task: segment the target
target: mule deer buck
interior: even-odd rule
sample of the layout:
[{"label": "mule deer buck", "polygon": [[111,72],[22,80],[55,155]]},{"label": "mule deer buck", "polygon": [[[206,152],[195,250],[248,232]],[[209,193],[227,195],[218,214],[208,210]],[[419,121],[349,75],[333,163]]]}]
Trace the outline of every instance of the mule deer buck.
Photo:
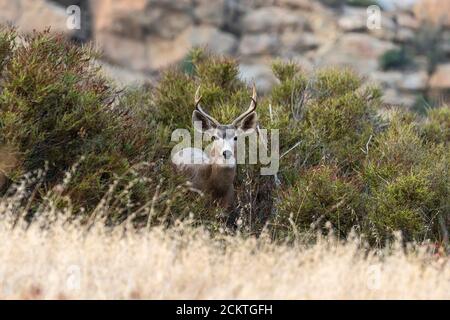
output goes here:
[{"label": "mule deer buck", "polygon": [[234,189],[233,185],[236,173],[237,160],[236,160],[238,136],[246,135],[253,132],[256,128],[257,124],[257,116],[256,112],[257,102],[257,97],[255,85],[253,84],[253,91],[249,108],[239,116],[230,124],[223,125],[203,110],[200,104],[201,98],[199,86],[195,94],[195,109],[192,115],[192,122],[195,130],[210,137],[212,141],[208,150],[204,151],[198,148],[185,148],[173,154],[172,161],[176,169],[186,174],[194,187],[210,194],[217,200],[221,206],[226,208],[232,205],[234,200]]}]

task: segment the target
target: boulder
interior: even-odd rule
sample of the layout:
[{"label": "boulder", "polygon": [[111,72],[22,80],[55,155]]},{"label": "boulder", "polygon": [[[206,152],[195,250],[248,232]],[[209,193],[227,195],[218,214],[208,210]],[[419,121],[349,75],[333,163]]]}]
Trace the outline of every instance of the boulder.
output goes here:
[{"label": "boulder", "polygon": [[141,12],[146,8],[148,0],[96,0],[94,1],[90,1],[91,11],[92,11],[94,24],[93,25],[93,30],[94,34],[95,34],[101,31],[108,31],[113,29],[115,23],[118,17],[131,17],[136,15],[134,14]]},{"label": "boulder", "polygon": [[263,93],[267,93],[277,81],[270,67],[266,64],[241,64],[239,68],[239,75],[241,79],[249,83],[254,81],[259,92]]},{"label": "boulder", "polygon": [[441,24],[446,27],[450,29],[450,1],[436,0],[418,0],[413,9],[415,16],[422,21],[430,21],[436,24]]},{"label": "boulder", "polygon": [[101,49],[103,54],[103,58],[108,61],[121,66],[125,66],[136,71],[150,70],[150,63],[145,42],[106,32],[102,32],[96,36],[96,42]]},{"label": "boulder", "polygon": [[338,20],[338,25],[342,30],[346,32],[353,31],[363,31],[367,29],[367,14],[366,9],[361,8],[357,8],[345,6],[341,15]]},{"label": "boulder", "polygon": [[420,21],[412,15],[407,13],[401,12],[400,12],[395,15],[398,25],[401,27],[417,30],[420,26]]},{"label": "boulder", "polygon": [[194,14],[197,21],[198,21],[202,24],[209,24],[217,27],[221,27],[225,23],[225,19],[226,19],[224,10],[225,8],[225,0],[217,0],[213,1],[209,0],[201,0],[195,4],[197,5],[194,10]]},{"label": "boulder", "polygon": [[[154,7],[159,7],[171,10],[175,10],[186,11],[190,10],[192,7],[193,1],[191,0],[143,0],[147,2],[147,6],[151,8]],[[130,0],[133,1],[142,1],[140,0]],[[130,1],[128,0],[121,0],[124,1]]]},{"label": "boulder", "polygon": [[66,13],[65,8],[57,5],[48,1],[40,0],[19,0],[15,1],[5,0],[0,0],[0,24],[7,24],[12,23],[17,27],[20,32],[30,33],[34,30],[42,30],[45,28],[50,27],[51,32],[58,32],[69,35],[75,31],[70,29],[67,26],[68,15]]},{"label": "boulder", "polygon": [[306,24],[306,19],[296,11],[294,11],[284,8],[272,6],[273,7],[264,7],[254,10],[248,12],[243,18],[242,25],[243,23],[243,32],[246,33],[250,32],[257,33],[264,33],[274,31],[280,31],[288,27],[296,29],[299,28],[304,28]]},{"label": "boulder", "polygon": [[370,80],[371,82],[380,86],[384,89],[395,89],[407,92],[408,91],[419,91],[426,90],[429,77],[425,70],[421,70],[417,71],[409,71],[405,72],[395,71],[377,71],[373,72],[370,76]]},{"label": "boulder", "polygon": [[191,29],[188,29],[173,40],[169,40],[157,37],[149,37],[146,39],[147,61],[147,69],[151,70],[155,70],[162,69],[179,62],[187,56],[191,47],[190,40],[190,35]]},{"label": "boulder", "polygon": [[313,5],[311,1],[309,0],[275,0],[275,5],[282,7],[287,7],[295,9],[310,10],[313,8]]},{"label": "boulder", "polygon": [[398,42],[408,42],[413,41],[415,37],[415,33],[412,29],[406,28],[399,28],[395,34],[395,40]]},{"label": "boulder", "polygon": [[430,83],[429,84],[431,89],[445,90],[449,90],[450,88],[450,63],[445,63],[447,64],[441,64],[437,66],[435,71],[432,75],[430,79]]},{"label": "boulder", "polygon": [[252,34],[244,35],[240,43],[239,49],[239,53],[244,56],[261,55],[269,55],[274,53],[278,46],[278,36],[275,34],[269,34],[264,33],[260,34]]},{"label": "boulder", "polygon": [[378,58],[388,50],[392,49],[397,47],[392,43],[387,41],[383,41],[367,34],[359,33],[348,33],[340,37],[335,44],[330,46],[325,53],[318,57],[318,61],[320,65],[334,65],[347,66],[352,68],[363,75],[367,75],[378,69]]},{"label": "boulder", "polygon": [[387,89],[385,90],[384,90],[382,99],[383,103],[387,104],[388,105],[395,105],[408,107],[412,107],[415,103],[417,100],[417,96],[413,94],[409,94],[399,93],[399,91],[395,89]]},{"label": "boulder", "polygon": [[376,71],[370,74],[370,82],[381,87],[381,88],[386,89],[390,88],[391,89],[396,88],[398,83],[402,80],[403,76],[403,74],[399,71]]},{"label": "boulder", "polygon": [[99,62],[102,71],[107,77],[111,79],[120,87],[142,85],[146,83],[155,83],[155,79],[148,75],[144,73],[133,71],[128,68],[120,67],[116,65],[112,65],[105,62]]},{"label": "boulder", "polygon": [[[144,14],[141,19],[143,27],[148,34],[155,35],[165,39],[175,39],[178,35],[189,27],[193,25],[193,21],[192,17],[189,12],[181,11],[174,11],[162,8],[150,8],[144,12]],[[136,19],[137,18],[129,17],[132,19]]]},{"label": "boulder", "polygon": [[313,33],[309,32],[287,31],[281,34],[281,47],[283,51],[292,52],[302,52],[310,50],[315,49],[321,44],[317,37]]},{"label": "boulder", "polygon": [[154,70],[163,68],[178,62],[185,58],[192,47],[205,47],[213,52],[220,54],[232,54],[235,52],[237,45],[237,40],[232,34],[218,30],[218,29],[211,26],[200,26],[196,27],[189,27],[174,40],[168,40],[155,37],[151,37],[146,40],[148,55],[148,62],[150,69]]},{"label": "boulder", "polygon": [[223,54],[233,54],[237,47],[237,39],[230,33],[222,31],[214,27],[210,26],[200,26],[196,27],[192,27],[187,30],[188,41],[191,46],[205,46],[212,51],[216,53]]},{"label": "boulder", "polygon": [[397,26],[393,19],[393,16],[386,14],[382,13],[381,20],[381,28],[377,29],[376,28],[368,30],[370,34],[380,39],[384,40],[393,41],[397,35]]},{"label": "boulder", "polygon": [[399,89],[407,91],[421,91],[426,89],[429,77],[426,71],[425,70],[421,70],[419,71],[407,72],[402,74],[402,78],[401,79],[397,84]]}]

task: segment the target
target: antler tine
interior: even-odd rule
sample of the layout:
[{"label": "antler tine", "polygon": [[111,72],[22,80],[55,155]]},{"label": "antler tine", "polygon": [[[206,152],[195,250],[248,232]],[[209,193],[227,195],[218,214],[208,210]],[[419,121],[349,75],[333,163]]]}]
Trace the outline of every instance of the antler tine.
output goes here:
[{"label": "antler tine", "polygon": [[199,105],[199,104],[202,97],[200,94],[200,86],[201,88],[200,84],[196,90],[195,95],[195,106],[197,110]]},{"label": "antler tine", "polygon": [[208,114],[201,108],[200,103],[202,97],[200,94],[200,88],[201,86],[199,85],[196,91],[195,96],[195,107],[198,112],[199,112],[211,121],[216,125],[220,125],[220,123],[211,116]]},{"label": "antler tine", "polygon": [[249,108],[242,114],[233,121],[233,125],[237,124],[249,114],[255,111],[257,107],[257,95],[255,83],[253,82],[252,88],[252,92],[251,101]]}]

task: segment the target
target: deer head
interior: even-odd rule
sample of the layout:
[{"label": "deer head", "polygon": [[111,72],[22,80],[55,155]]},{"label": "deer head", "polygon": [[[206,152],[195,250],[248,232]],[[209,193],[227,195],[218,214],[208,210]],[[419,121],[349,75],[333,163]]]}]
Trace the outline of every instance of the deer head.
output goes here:
[{"label": "deer head", "polygon": [[200,104],[201,100],[200,89],[199,85],[195,95],[195,110],[193,111],[192,118],[193,125],[196,130],[210,137],[212,141],[208,151],[208,156],[210,163],[219,166],[232,168],[236,166],[236,152],[237,140],[239,136],[248,134],[252,132],[256,129],[257,119],[256,109],[257,105],[256,87],[253,84],[253,89],[250,105],[248,109],[229,124],[221,124],[215,119],[203,110]]}]

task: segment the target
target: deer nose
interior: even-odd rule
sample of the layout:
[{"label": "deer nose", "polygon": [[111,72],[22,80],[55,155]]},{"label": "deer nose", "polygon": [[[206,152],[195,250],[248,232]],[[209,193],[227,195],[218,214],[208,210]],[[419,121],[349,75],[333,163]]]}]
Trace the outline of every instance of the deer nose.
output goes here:
[{"label": "deer nose", "polygon": [[232,156],[232,152],[229,150],[225,150],[223,153],[223,155],[225,159],[230,159]]}]

